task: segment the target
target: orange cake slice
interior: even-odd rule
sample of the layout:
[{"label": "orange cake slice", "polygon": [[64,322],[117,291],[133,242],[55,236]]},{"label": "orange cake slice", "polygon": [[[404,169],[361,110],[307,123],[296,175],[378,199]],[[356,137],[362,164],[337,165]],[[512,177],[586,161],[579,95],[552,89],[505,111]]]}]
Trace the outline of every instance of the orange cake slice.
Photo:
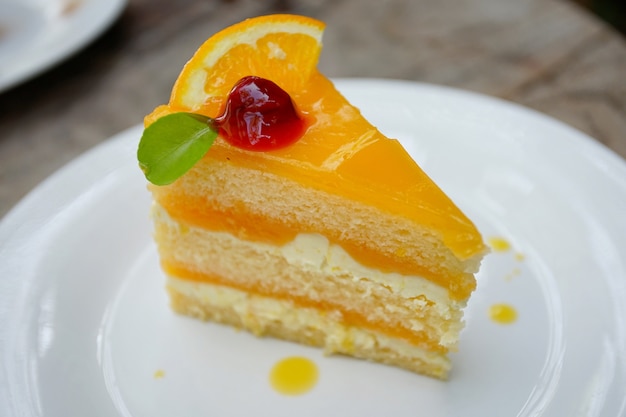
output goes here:
[{"label": "orange cake slice", "polygon": [[[226,110],[229,93],[242,77],[255,76],[271,81],[288,93],[305,128],[291,145],[259,151],[231,144],[223,129],[203,156],[179,178],[166,185],[151,185],[155,237],[173,309],[186,315],[233,325],[255,333],[323,347],[329,353],[341,353],[401,367],[445,380],[451,365],[446,353],[455,350],[463,324],[462,311],[476,284],[474,276],[487,249],[476,227],[410,157],[398,141],[384,136],[316,69],[324,26],[320,21],[293,15],[274,15],[250,19],[223,30],[207,40],[185,66],[176,83],[169,103],[146,117],[146,129],[168,115],[186,111],[216,119]],[[151,146],[145,134],[140,148]]]}]

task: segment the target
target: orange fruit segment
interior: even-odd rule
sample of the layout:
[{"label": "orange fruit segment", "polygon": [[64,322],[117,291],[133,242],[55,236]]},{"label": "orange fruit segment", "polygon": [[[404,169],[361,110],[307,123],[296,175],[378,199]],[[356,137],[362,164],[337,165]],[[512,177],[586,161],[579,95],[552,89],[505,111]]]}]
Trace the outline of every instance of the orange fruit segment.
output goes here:
[{"label": "orange fruit segment", "polygon": [[165,114],[176,111],[191,111],[213,116],[219,111],[227,94],[239,79],[249,75],[253,75],[272,80],[291,95],[302,88],[308,81],[315,70],[322,47],[321,40],[325,25],[317,20],[295,15],[269,15],[246,20],[229,27],[211,37],[197,50],[192,58],[187,62],[174,85],[169,104],[166,108],[158,108],[156,113],[147,117],[148,123]]},{"label": "orange fruit segment", "polygon": [[[266,152],[248,151],[234,147],[219,137],[204,158],[228,159],[230,163],[270,172],[296,181],[305,186],[312,187],[361,202],[415,221],[435,231],[458,258],[464,260],[484,252],[485,246],[475,226],[434,183],[413,160],[398,141],[386,137],[367,121],[316,68],[322,45],[323,23],[306,17],[287,15],[274,15],[250,19],[230,27],[209,38],[186,64],[175,84],[169,103],[159,107],[145,119],[146,126],[167,113],[190,110],[213,118],[219,115],[229,92],[239,79],[251,75],[269,79],[289,93],[299,111],[308,121],[308,130],[296,143],[285,148]],[[155,191],[161,205],[196,224],[202,224],[203,220],[193,218],[211,209],[189,205],[182,207],[177,201],[189,201],[187,196],[177,194],[177,188],[168,186]],[[358,260],[367,264],[377,257],[348,242],[339,242]],[[473,288],[462,288],[454,295],[460,298],[467,296]],[[415,272],[410,258],[401,269],[408,273]],[[260,239],[273,240],[266,236],[256,236]]]}]

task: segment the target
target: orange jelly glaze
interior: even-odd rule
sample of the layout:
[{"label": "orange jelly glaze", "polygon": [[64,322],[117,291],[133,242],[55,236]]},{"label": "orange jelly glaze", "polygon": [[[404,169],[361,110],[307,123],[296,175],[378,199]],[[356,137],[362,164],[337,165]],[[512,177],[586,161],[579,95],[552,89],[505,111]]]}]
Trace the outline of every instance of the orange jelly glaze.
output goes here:
[{"label": "orange jelly glaze", "polygon": [[314,301],[308,298],[293,295],[286,292],[280,293],[254,284],[240,285],[234,283],[221,277],[206,274],[190,270],[173,262],[162,261],[162,266],[165,272],[173,276],[179,277],[187,280],[225,286],[246,292],[276,299],[288,301],[301,308],[312,308],[323,312],[340,311],[342,315],[342,321],[344,325],[366,328],[393,337],[401,339],[413,344],[432,351],[447,352],[447,350],[436,342],[427,338],[424,332],[417,332],[406,328],[397,322],[393,326],[383,322],[370,320],[356,312],[343,309],[326,301]]},{"label": "orange jelly glaze", "polygon": [[[379,132],[338,92],[327,78],[316,72],[305,87],[295,91],[286,90],[309,125],[305,134],[294,144],[286,148],[265,152],[246,151],[232,146],[219,137],[205,157],[231,162],[236,165],[267,171],[293,180],[305,186],[319,189],[376,207],[383,211],[405,217],[438,232],[445,243],[461,260],[484,252],[485,246],[479,233],[473,224],[427,176],[398,142],[387,138]],[[182,194],[175,186],[155,187],[155,198],[175,217],[197,225],[215,230],[235,230],[243,228],[250,239],[282,244],[293,239],[297,228],[268,223],[268,219],[256,218],[249,211],[236,218],[240,225],[235,227],[233,213],[219,225],[212,208],[201,199]],[[422,275],[448,288],[454,298],[465,298],[474,288],[453,288],[454,277],[445,277],[428,274],[409,258],[391,261],[383,255],[348,242],[340,241],[341,245],[358,261],[369,266],[385,265],[406,274]],[[195,111],[214,118],[221,113],[224,99],[213,97],[205,106]],[[171,104],[157,108],[146,120],[146,125],[169,112],[190,111]],[[332,231],[303,231],[324,233],[333,242]]]}]

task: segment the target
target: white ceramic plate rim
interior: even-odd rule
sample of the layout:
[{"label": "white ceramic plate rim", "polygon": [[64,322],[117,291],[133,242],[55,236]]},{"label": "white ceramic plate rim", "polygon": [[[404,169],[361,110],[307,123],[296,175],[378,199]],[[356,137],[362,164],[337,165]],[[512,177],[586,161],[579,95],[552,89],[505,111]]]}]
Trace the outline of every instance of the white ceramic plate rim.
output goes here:
[{"label": "white ceramic plate rim", "polygon": [[[24,38],[20,38],[12,48],[9,54],[0,54],[0,93],[36,76],[67,58],[87,45],[108,28],[118,17],[126,5],[126,0],[83,0],[78,3],[77,9],[64,18],[43,18],[43,27],[34,28],[29,25],[27,30],[34,33],[26,33]],[[10,0],[3,3],[5,7],[18,5],[21,7],[31,7],[33,18],[41,14],[44,7],[33,2],[30,6],[28,2],[19,2]],[[8,38],[11,34],[11,28],[8,33],[1,36]],[[49,8],[52,4],[45,5]]]},{"label": "white ceramic plate rim", "polygon": [[[404,143],[417,160],[478,224],[482,231],[502,233],[529,258],[520,275],[541,276],[539,282],[508,284],[494,277],[510,266],[511,259],[487,261],[470,308],[485,302],[495,287],[522,306],[529,301],[515,297],[509,288],[519,288],[520,297],[537,296],[537,309],[526,311],[530,323],[541,328],[537,335],[520,321],[523,335],[537,337],[537,363],[525,364],[526,357],[532,363],[534,345],[527,346],[519,361],[505,361],[512,369],[492,369],[488,361],[478,364],[467,361],[473,352],[487,352],[495,364],[504,353],[467,336],[460,354],[454,358],[456,375],[445,386],[412,374],[407,378],[422,389],[414,395],[444,395],[440,401],[422,403],[429,415],[458,415],[460,404],[469,416],[478,402],[511,415],[571,415],[626,416],[626,311],[623,300],[626,296],[626,267],[622,256],[626,241],[626,219],[621,215],[626,207],[626,162],[587,136],[559,122],[522,107],[480,95],[436,86],[392,80],[338,80],[338,87],[363,110],[367,117],[384,127],[386,120],[417,119],[434,120],[432,136],[442,142],[427,143],[408,141]],[[85,214],[80,204],[99,194],[124,186],[128,178],[136,178],[134,155],[140,130],[137,126],[91,150],[44,181],[6,215],[0,225],[0,406],[1,414],[56,416],[43,409],[37,399],[41,394],[24,374],[37,365],[37,357],[27,353],[29,340],[21,323],[29,317],[34,292],[45,284],[40,266],[44,253],[55,255],[54,239],[67,218]],[[452,121],[457,131],[487,133],[507,143],[495,150],[499,159],[486,167],[472,165],[461,153],[471,153],[475,144],[460,142],[460,138],[437,137],[438,121]],[[463,378],[478,370],[502,378],[502,385],[512,384],[510,395],[479,398],[481,387],[468,384]],[[105,354],[99,365],[118,415],[135,415],[123,399],[123,386],[111,382],[115,369]],[[537,190],[553,192],[552,181],[562,196],[539,195],[554,204],[520,218],[514,208]],[[523,378],[526,366],[537,366],[537,377],[528,393],[515,392],[518,382],[509,377]],[[364,372],[363,376],[385,374],[388,386],[408,376],[386,369],[357,367],[350,372]],[[468,335],[488,334],[481,323],[474,307],[468,318]],[[586,285],[554,275],[580,272],[598,274]],[[321,390],[310,398],[309,410],[325,398]],[[539,240],[530,233],[545,229],[555,233]],[[529,167],[540,177],[516,176]],[[559,263],[560,257],[574,255],[576,263]],[[514,330],[504,330],[504,341],[515,338]],[[386,397],[397,409],[408,410],[391,397]],[[145,201],[139,197],[136,210],[143,211]],[[294,413],[288,408],[278,409],[276,415]],[[144,253],[129,247],[129,256]],[[451,160],[432,161],[432,154]],[[475,191],[472,186],[480,178],[484,181]],[[494,171],[483,178],[481,171],[488,168]],[[558,177],[563,171],[572,184]],[[38,388],[55,392],[55,387],[45,386]],[[485,152],[501,142],[490,142]],[[579,219],[590,224],[576,226]],[[398,137],[403,140],[404,131],[397,131]],[[577,239],[592,233],[584,242]],[[410,114],[414,109],[427,114]],[[335,362],[333,367],[350,365]],[[490,154],[480,160],[490,162]],[[572,301],[588,302],[583,306]]]}]

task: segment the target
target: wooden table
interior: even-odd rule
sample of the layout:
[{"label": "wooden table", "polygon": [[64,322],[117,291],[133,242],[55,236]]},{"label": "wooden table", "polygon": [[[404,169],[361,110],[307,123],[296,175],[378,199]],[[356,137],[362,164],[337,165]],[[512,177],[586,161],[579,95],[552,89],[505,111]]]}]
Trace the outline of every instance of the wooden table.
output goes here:
[{"label": "wooden table", "polygon": [[172,84],[183,64],[202,41],[221,28],[250,16],[279,12],[300,13],[318,18],[328,23],[320,68],[330,77],[370,77],[407,79],[468,89],[520,103],[553,116],[587,133],[626,158],[626,40],[584,10],[564,0],[389,0],[385,1],[341,0],[260,1],[256,0],[206,1],[180,0],[130,0],[127,8],[117,23],[93,44],[63,64],[35,79],[0,95],[0,217],[31,189],[57,169],[86,150],[122,130],[139,123],[147,112],[167,100]]}]

